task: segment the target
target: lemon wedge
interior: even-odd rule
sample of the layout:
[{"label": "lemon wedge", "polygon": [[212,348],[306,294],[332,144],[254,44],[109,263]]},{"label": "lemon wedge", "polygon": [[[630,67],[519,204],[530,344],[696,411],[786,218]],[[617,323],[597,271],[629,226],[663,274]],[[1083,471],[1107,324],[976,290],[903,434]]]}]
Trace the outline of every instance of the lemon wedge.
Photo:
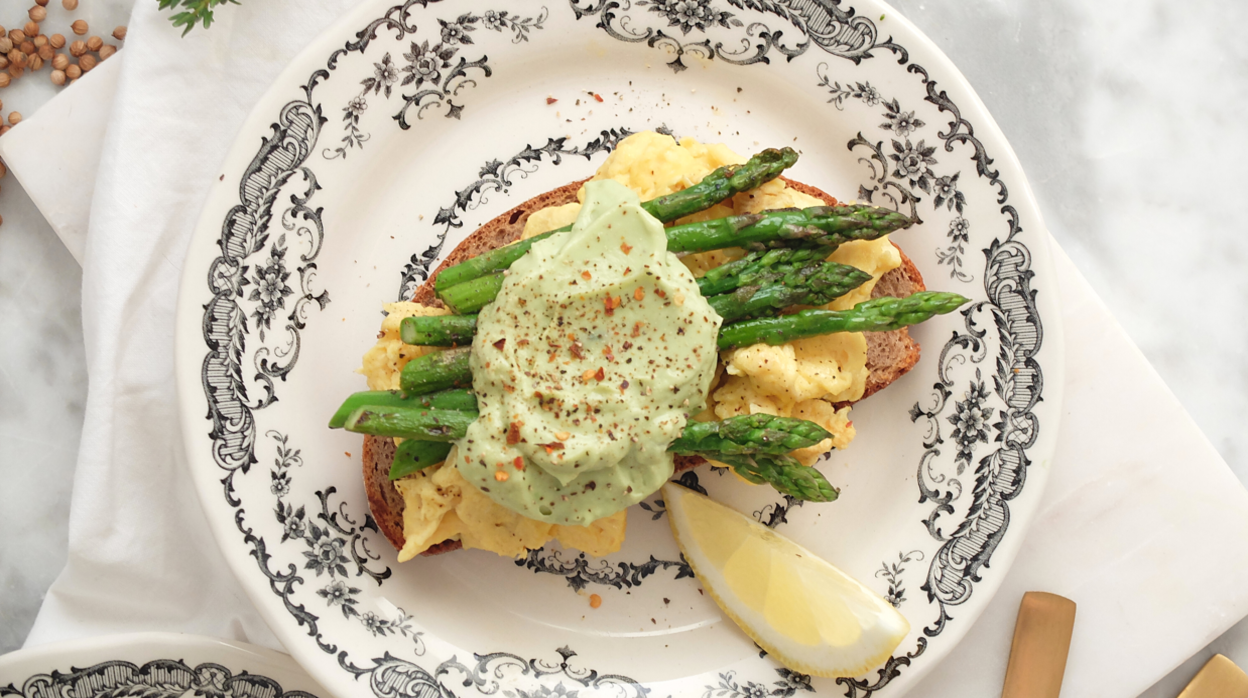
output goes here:
[{"label": "lemon wedge", "polygon": [[846,677],[862,675],[885,661],[909,632],[909,622],[882,598],[829,563],[749,517],[670,481],[661,489],[675,537],[686,560],[717,604],[751,639],[787,668],[820,677]]}]

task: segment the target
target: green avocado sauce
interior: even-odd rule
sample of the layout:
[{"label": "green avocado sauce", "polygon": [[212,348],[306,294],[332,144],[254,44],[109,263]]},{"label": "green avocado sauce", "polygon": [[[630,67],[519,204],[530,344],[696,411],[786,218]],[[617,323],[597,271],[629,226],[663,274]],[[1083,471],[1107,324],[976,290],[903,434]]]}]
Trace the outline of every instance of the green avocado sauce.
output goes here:
[{"label": "green avocado sauce", "polygon": [[702,410],[717,365],[716,338],[722,320],[699,293],[693,276],[668,249],[662,224],[643,210],[635,193],[612,180],[587,183],[586,200],[571,231],[540,241],[510,269],[498,298],[480,313],[470,361],[480,414],[459,443],[455,463],[463,477],[498,503],[529,518],[557,524],[584,525],[628,507],[657,490],[673,473],[673,457],[665,449],[679,436],[689,416]]}]

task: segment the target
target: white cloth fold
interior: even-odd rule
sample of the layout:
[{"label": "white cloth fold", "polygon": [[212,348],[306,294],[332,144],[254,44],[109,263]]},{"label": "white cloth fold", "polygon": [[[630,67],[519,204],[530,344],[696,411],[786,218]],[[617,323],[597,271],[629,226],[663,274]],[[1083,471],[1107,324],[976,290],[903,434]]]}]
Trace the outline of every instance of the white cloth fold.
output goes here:
[{"label": "white cloth fold", "polygon": [[[130,26],[130,40],[100,164],[84,258],[83,313],[91,385],[72,505],[69,564],[49,593],[27,645],[88,635],[139,630],[194,632],[280,647],[227,569],[208,531],[181,454],[173,382],[173,323],[180,266],[205,193],[244,118],[273,80],[304,45],[353,3],[348,0],[315,3],[272,0],[228,8],[211,31],[180,37],[150,3],[140,3]],[[1033,466],[1052,468],[1045,501],[1000,592],[962,644],[913,691],[920,696],[991,695],[1000,690],[1017,604],[1024,590],[1040,589],[1070,596],[1080,607],[1063,696],[1135,696],[1248,612],[1248,495],[1056,244],[1057,291],[1063,304],[1067,361],[1065,416],[1054,461]],[[16,172],[36,163],[10,162]]]}]

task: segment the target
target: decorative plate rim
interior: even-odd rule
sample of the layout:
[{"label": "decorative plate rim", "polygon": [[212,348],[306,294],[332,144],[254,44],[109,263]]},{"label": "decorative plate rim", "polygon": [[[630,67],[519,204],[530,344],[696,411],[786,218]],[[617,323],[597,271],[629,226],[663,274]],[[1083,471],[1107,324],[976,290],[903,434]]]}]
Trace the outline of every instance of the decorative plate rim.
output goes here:
[{"label": "decorative plate rim", "polygon": [[[105,698],[128,686],[154,698],[174,698],[188,691],[217,698],[254,695],[257,687],[275,698],[328,698],[329,694],[288,654],[246,643],[191,634],[164,632],[139,632],[74,639],[39,645],[0,655],[0,696],[42,697],[71,690],[76,698]],[[238,694],[231,686],[240,683]]]}]

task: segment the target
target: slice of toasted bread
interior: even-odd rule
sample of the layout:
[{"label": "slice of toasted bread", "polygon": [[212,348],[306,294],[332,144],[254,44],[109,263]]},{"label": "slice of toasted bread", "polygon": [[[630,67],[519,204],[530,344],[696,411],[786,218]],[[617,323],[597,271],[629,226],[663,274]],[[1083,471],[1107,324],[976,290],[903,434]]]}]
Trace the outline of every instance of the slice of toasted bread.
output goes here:
[{"label": "slice of toasted bread", "polygon": [[[456,247],[414,294],[413,300],[424,305],[442,306],[434,290],[434,280],[442,270],[487,251],[518,240],[530,215],[537,210],[574,202],[584,179],[545,193],[527,201],[481,226]],[[370,508],[380,530],[398,550],[404,546],[403,520],[404,500],[388,476],[395,450],[393,439],[365,436],[363,451],[363,475]],[[910,370],[919,360],[920,348],[904,328],[893,332],[867,333],[869,375],[863,397],[867,397],[887,386]],[[872,297],[887,296],[903,297],[925,289],[921,274],[910,259],[902,252],[902,266],[884,275],[873,289]],[[836,199],[818,188],[782,177],[789,187],[820,199],[831,205],[836,203]],[[435,555],[461,548],[460,541],[449,540],[437,544],[420,554]],[[695,456],[676,456],[676,471],[680,472],[704,463],[705,459]]]}]

